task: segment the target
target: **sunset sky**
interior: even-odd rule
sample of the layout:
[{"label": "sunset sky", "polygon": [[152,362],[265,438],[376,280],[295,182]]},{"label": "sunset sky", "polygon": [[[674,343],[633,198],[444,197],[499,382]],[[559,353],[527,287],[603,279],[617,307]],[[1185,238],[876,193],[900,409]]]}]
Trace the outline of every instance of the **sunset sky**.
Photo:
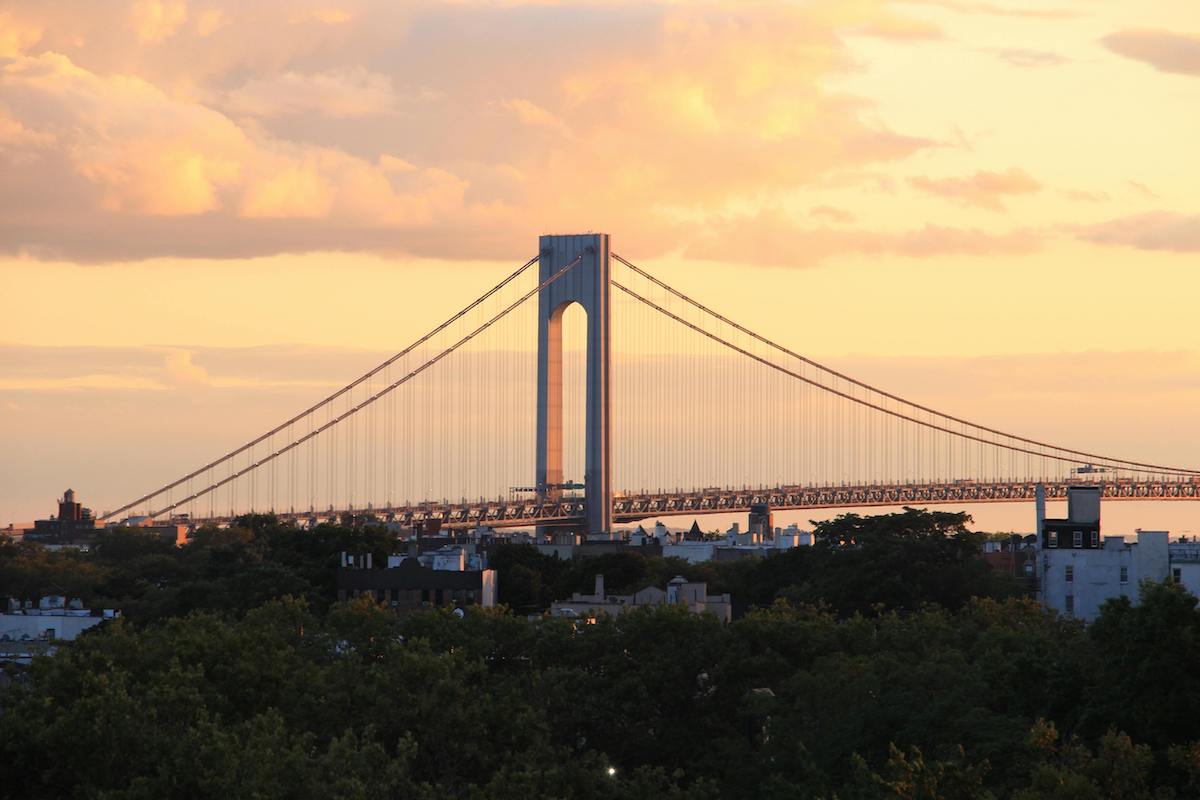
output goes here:
[{"label": "sunset sky", "polygon": [[[703,301],[800,351],[930,406],[1062,444],[1136,459],[1200,467],[1200,4],[1189,0],[888,0],[602,2],[328,0],[69,2],[0,1],[0,525],[45,516],[68,484],[93,508],[112,507],[250,437],[419,336],[533,254],[540,232],[608,231],[616,249]],[[1164,504],[1105,510],[1113,525],[1200,533],[1200,508]],[[1031,509],[980,510],[983,526],[1029,529]]]}]

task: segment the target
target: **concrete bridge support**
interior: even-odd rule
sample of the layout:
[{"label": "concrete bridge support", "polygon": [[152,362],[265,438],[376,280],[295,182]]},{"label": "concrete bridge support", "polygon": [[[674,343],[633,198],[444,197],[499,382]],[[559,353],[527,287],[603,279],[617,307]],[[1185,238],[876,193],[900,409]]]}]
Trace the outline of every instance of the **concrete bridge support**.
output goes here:
[{"label": "concrete bridge support", "polygon": [[580,262],[565,275],[540,293],[538,317],[538,361],[536,486],[540,496],[553,500],[562,495],[563,465],[562,315],[567,307],[578,302],[587,314],[585,463],[586,533],[609,533],[612,529],[612,507],[610,397],[610,246],[608,234],[546,235],[539,238],[540,278],[542,282],[579,256]]}]

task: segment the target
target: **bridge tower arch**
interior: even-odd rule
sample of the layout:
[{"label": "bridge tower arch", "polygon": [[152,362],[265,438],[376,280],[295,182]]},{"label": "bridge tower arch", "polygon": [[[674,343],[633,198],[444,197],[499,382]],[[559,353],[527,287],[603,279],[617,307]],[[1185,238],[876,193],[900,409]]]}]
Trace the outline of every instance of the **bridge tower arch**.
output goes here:
[{"label": "bridge tower arch", "polygon": [[578,258],[580,262],[555,282],[541,290],[538,300],[538,373],[536,447],[536,485],[539,496],[552,501],[561,497],[563,480],[563,456],[562,317],[566,307],[578,302],[587,316],[584,492],[586,507],[586,532],[605,533],[612,531],[610,337],[610,246],[608,234],[542,235],[539,241],[539,280],[544,281]]}]

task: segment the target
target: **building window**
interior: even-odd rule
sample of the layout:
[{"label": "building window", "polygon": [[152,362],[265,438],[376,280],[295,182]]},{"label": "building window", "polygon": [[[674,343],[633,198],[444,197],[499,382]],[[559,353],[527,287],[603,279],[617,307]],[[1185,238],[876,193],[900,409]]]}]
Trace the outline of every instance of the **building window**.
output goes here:
[{"label": "building window", "polygon": [[1057,531],[1049,531],[1047,535],[1047,546],[1051,548],[1057,547]]},{"label": "building window", "polygon": [[1082,531],[1073,531],[1073,547],[1077,548],[1082,547]]},{"label": "building window", "polygon": [[1181,574],[1181,568],[1173,568],[1172,572],[1173,574],[1173,581],[1178,584],[1178,583],[1182,583]]},{"label": "building window", "polygon": [[1120,583],[1124,584],[1128,583],[1128,566],[1120,566]]},{"label": "building window", "polygon": [[1099,536],[1098,531],[1092,531],[1090,534],[1090,541],[1092,547],[1097,547],[1099,543]]},{"label": "building window", "polygon": [[1065,610],[1068,615],[1074,615],[1074,599],[1073,595],[1067,595],[1065,598]]},{"label": "building window", "polygon": [[1071,583],[1073,582],[1074,570],[1072,565],[1067,565],[1065,568],[1065,578],[1066,582]]}]

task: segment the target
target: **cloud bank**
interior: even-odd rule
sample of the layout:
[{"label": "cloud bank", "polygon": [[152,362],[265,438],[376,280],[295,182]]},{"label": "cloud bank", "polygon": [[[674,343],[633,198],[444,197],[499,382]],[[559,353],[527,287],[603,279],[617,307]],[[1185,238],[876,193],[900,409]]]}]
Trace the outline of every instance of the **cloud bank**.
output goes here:
[{"label": "cloud bank", "polygon": [[691,3],[614,3],[570,8],[553,4],[350,1],[338,3],[128,2],[104,7],[51,1],[8,6],[0,31],[0,159],[7,178],[0,187],[0,252],[91,262],[157,257],[241,257],[316,250],[360,250],[451,258],[521,253],[539,230],[615,229],[641,253],[654,254],[685,246],[705,221],[734,202],[751,203],[810,184],[824,175],[904,158],[934,143],[883,126],[860,99],[826,89],[826,79],[854,68],[844,36],[868,34],[905,41],[937,35],[928,25],[894,13],[883,0],[770,4],[718,1]]}]

